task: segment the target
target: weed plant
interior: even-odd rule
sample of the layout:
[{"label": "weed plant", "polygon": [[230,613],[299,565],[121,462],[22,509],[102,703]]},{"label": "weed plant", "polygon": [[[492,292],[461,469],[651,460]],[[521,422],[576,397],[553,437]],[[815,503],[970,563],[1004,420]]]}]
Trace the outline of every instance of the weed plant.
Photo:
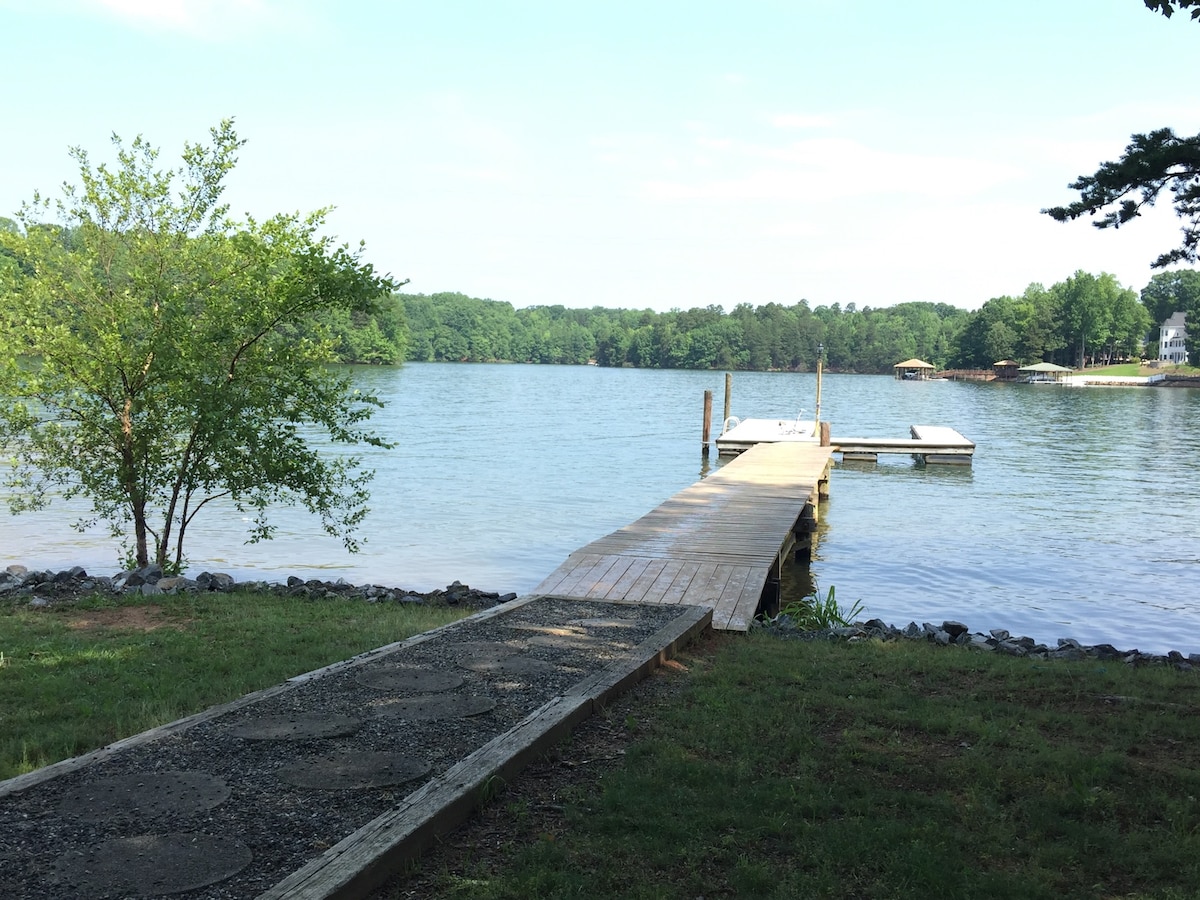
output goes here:
[{"label": "weed plant", "polygon": [[823,599],[818,590],[803,600],[789,603],[774,617],[774,621],[779,622],[785,620],[799,631],[818,631],[852,624],[863,611],[863,604],[859,600],[848,608],[843,608],[838,605],[835,598],[835,587],[831,585]]}]

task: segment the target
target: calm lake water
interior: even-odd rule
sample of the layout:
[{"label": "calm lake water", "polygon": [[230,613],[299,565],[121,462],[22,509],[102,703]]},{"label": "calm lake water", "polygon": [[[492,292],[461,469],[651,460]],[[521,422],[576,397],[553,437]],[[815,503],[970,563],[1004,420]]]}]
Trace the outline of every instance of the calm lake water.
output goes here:
[{"label": "calm lake water", "polygon": [[[810,573],[821,590],[833,585],[843,606],[861,599],[866,613],[896,624],[957,618],[976,630],[1000,627],[1050,642],[1064,636],[1150,651],[1200,651],[1200,391],[1189,389],[1069,388],[999,384],[898,382],[886,376],[830,376],[823,380],[822,417],[832,422],[835,437],[906,437],[911,423],[951,426],[978,443],[973,467],[920,467],[907,457],[882,457],[879,464],[846,463],[835,468]],[[706,472],[700,445],[703,391],[713,390],[716,419],[723,405],[724,373],[510,365],[409,364],[400,369],[360,368],[355,376],[389,404],[374,420],[377,430],[398,442],[397,448],[370,454],[377,473],[362,553],[351,556],[303,513],[283,510],[276,541],[244,546],[244,523],[233,510],[209,514],[189,530],[190,574],[208,570],[279,580],[291,574],[430,590],[455,580],[498,592],[530,590],[578,547],[634,520]],[[79,564],[98,574],[117,571],[118,544],[103,531],[75,532],[72,512],[61,504],[41,513],[13,518],[0,512],[0,566],[12,562],[53,569]],[[812,417],[815,376],[778,373],[736,373],[731,412],[742,417]]]}]

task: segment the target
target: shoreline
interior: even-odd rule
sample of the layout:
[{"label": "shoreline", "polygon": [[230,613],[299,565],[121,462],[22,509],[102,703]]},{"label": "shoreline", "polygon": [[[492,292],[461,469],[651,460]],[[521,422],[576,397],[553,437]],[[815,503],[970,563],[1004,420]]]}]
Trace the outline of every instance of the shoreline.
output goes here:
[{"label": "shoreline", "polygon": [[[354,585],[340,578],[333,582],[289,576],[282,583],[250,578],[239,582],[226,573],[201,572],[195,579],[182,576],[167,576],[155,565],[120,572],[113,576],[93,576],[78,566],[63,571],[32,570],[15,563],[0,571],[0,600],[26,598],[33,609],[68,603],[93,595],[135,596],[169,596],[183,593],[244,591],[313,600],[354,600],[370,603],[390,602],[460,606],[470,609],[486,609],[518,598],[518,594],[479,590],[455,581],[443,588],[425,592],[372,584]],[[1072,638],[1059,638],[1054,647],[1026,636],[1014,636],[1006,629],[992,628],[985,634],[955,620],[946,620],[939,625],[912,622],[900,629],[877,618],[815,632],[798,629],[785,613],[772,620],[754,623],[752,627],[783,639],[808,640],[922,640],[942,646],[954,646],[1036,660],[1079,660],[1118,661],[1130,666],[1163,665],[1186,671],[1200,670],[1200,653],[1185,654],[1175,649],[1163,653],[1143,652],[1136,648],[1122,650],[1108,642],[1085,644]]]},{"label": "shoreline", "polygon": [[502,593],[475,589],[456,580],[442,589],[422,591],[371,584],[355,585],[340,578],[330,581],[289,576],[283,581],[256,579],[236,580],[227,573],[202,572],[194,578],[167,575],[156,565],[121,571],[112,576],[92,576],[81,566],[58,571],[29,569],[23,565],[13,564],[0,571],[0,600],[11,598],[29,598],[28,604],[36,609],[71,602],[93,595],[132,596],[166,596],[191,593],[244,591],[313,600],[356,600],[369,603],[390,602],[460,606],[473,609],[486,609],[516,598],[516,592]]}]

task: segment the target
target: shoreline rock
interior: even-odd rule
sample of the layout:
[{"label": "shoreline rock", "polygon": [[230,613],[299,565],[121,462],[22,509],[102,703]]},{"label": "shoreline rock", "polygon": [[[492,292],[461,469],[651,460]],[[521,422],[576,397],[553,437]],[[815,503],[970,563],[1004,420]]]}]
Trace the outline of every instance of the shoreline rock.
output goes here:
[{"label": "shoreline rock", "polygon": [[[111,576],[91,576],[80,566],[56,572],[28,569],[21,565],[10,565],[0,573],[0,601],[28,598],[28,604],[36,608],[73,602],[90,595],[173,595],[186,593],[238,591],[313,600],[353,600],[370,603],[409,603],[485,609],[517,598],[518,594],[476,590],[456,580],[443,590],[423,592],[373,584],[355,585],[340,578],[333,582],[289,576],[284,583],[250,579],[239,582],[226,573],[203,572],[194,578],[165,575],[160,567],[154,565],[123,571]],[[866,640],[914,640],[1040,660],[1079,660],[1118,661],[1131,666],[1170,666],[1182,671],[1200,671],[1200,653],[1144,653],[1137,649],[1121,650],[1108,643],[1085,645],[1072,638],[1059,638],[1055,647],[1000,629],[974,633],[964,623],[948,620],[939,625],[911,622],[902,629],[877,619],[816,631],[799,629],[788,615],[782,614],[771,620],[752,626],[784,639],[861,641]]]},{"label": "shoreline rock", "polygon": [[866,640],[894,641],[903,640],[923,641],[942,646],[956,646],[974,650],[1040,660],[1081,660],[1118,661],[1131,666],[1170,666],[1181,671],[1200,671],[1200,653],[1186,655],[1174,650],[1164,654],[1144,653],[1136,649],[1120,650],[1108,643],[1085,645],[1072,638],[1060,638],[1054,648],[1029,637],[1015,637],[1005,629],[991,629],[987,634],[971,631],[967,625],[956,621],[945,621],[939,626],[926,622],[919,626],[913,621],[901,629],[877,619],[815,631],[800,630],[788,614],[782,614],[767,622],[756,623],[755,627],[783,639],[859,642]]},{"label": "shoreline rock", "polygon": [[485,609],[516,598],[518,594],[481,591],[455,581],[442,590],[423,592],[372,584],[354,585],[342,579],[327,581],[290,576],[283,583],[260,580],[237,581],[226,573],[202,572],[194,578],[165,575],[160,567],[154,565],[123,571],[111,576],[92,576],[79,566],[60,571],[30,570],[20,565],[10,565],[0,573],[0,600],[27,598],[30,606],[40,607],[72,602],[90,595],[174,595],[187,593],[239,591],[314,600],[355,600],[370,603],[409,603]]}]

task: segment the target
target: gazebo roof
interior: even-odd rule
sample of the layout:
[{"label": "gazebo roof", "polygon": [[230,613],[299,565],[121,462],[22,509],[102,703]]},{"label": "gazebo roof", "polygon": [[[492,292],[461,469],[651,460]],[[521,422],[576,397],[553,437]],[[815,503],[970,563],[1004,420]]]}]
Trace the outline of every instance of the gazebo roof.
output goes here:
[{"label": "gazebo roof", "polygon": [[936,367],[931,364],[921,360],[913,358],[903,362],[895,364],[892,368],[919,369],[933,369]]},{"label": "gazebo roof", "polygon": [[1073,369],[1046,362],[1041,362],[1031,365],[1022,367],[1017,371],[1024,372],[1040,373],[1038,372],[1050,373],[1059,372],[1063,373],[1075,371]]},{"label": "gazebo roof", "polygon": [[1012,367],[1019,366],[1019,362],[1011,359],[1005,359],[993,363],[993,367]]}]

